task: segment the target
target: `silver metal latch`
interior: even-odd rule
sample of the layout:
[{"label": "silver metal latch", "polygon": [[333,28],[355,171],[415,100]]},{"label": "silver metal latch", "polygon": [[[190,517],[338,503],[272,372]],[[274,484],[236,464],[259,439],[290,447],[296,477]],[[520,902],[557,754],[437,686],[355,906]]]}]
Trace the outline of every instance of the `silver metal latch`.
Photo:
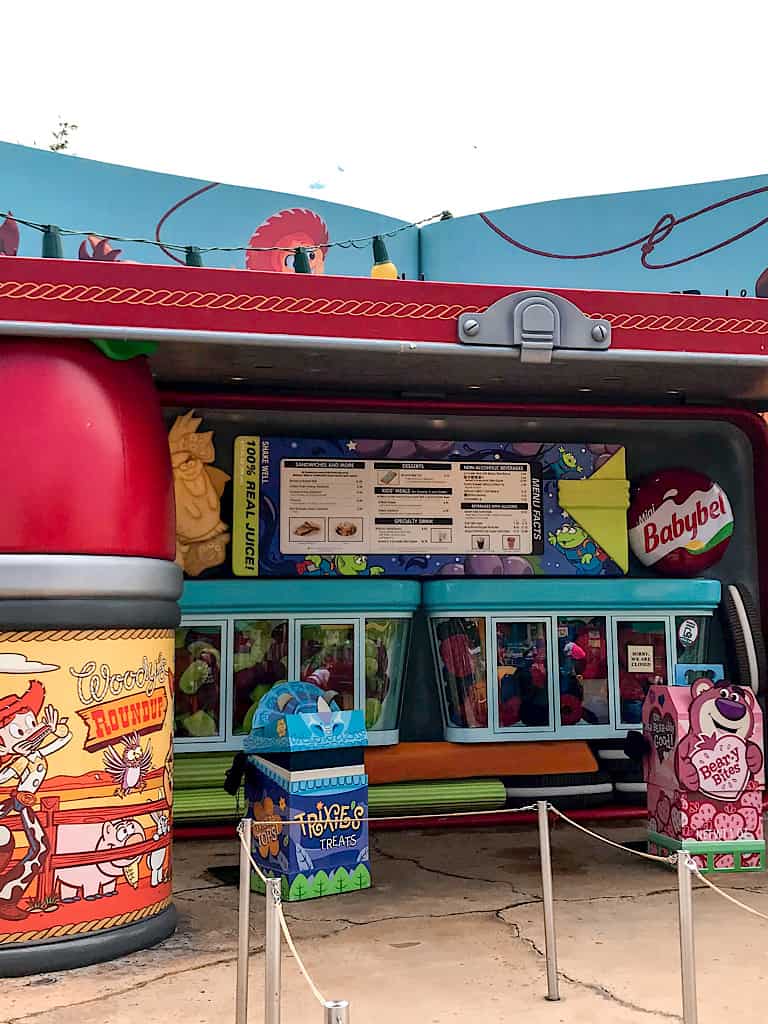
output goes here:
[{"label": "silver metal latch", "polygon": [[589,318],[570,301],[557,295],[545,292],[523,291],[506,296],[494,303],[483,313],[462,313],[458,320],[458,336],[461,343],[488,346],[515,346],[520,348],[522,362],[542,364],[550,363],[554,349],[567,349],[597,351],[609,349],[611,340],[611,327],[607,320]]}]

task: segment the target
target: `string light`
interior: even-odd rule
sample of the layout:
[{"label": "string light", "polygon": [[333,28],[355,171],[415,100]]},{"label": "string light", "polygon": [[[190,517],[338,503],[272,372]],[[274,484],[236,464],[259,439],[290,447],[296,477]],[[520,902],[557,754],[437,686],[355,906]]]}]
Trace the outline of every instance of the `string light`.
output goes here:
[{"label": "string light", "polygon": [[309,258],[306,249],[299,245],[294,251],[293,264],[293,269],[295,273],[306,274],[311,274],[311,268]]},{"label": "string light", "polygon": [[399,277],[397,267],[390,260],[386,246],[381,236],[378,235],[373,238],[373,252],[374,264],[371,271],[371,278],[396,280]]},{"label": "string light", "polygon": [[187,246],[185,252],[185,263],[187,266],[198,267],[203,267],[203,262],[200,250],[197,246]]},{"label": "string light", "polygon": [[[107,234],[90,229],[86,230],[63,228],[22,218],[8,212],[5,216],[16,223],[42,233],[44,254],[56,258],[63,258],[62,238],[71,236],[87,238],[97,238],[113,242],[149,245],[177,252],[187,260],[191,249],[195,251],[195,256],[200,256],[201,262],[187,265],[202,266],[202,255],[209,253],[221,253],[278,252],[295,253],[295,246],[250,247],[246,246],[197,246],[186,243],[160,242],[156,239]],[[434,221],[451,219],[452,215],[447,210],[416,221],[401,225],[389,231],[349,239],[329,241],[322,246],[323,250],[334,248],[365,248],[377,238],[383,239],[394,237],[406,231],[419,228]]]},{"label": "string light", "polygon": [[57,226],[51,225],[42,226],[43,235],[42,242],[42,257],[60,259],[64,258],[61,230]]}]

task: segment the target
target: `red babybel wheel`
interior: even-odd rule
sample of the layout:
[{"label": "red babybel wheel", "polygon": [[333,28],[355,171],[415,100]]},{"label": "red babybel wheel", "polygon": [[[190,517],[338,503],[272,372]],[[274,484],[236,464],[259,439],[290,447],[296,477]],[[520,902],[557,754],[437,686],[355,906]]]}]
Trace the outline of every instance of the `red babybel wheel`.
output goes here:
[{"label": "red babybel wheel", "polygon": [[734,529],[734,517],[728,497],[720,485],[702,473],[683,468],[662,470],[643,479],[635,489],[629,512],[629,541],[632,552],[642,564],[663,575],[694,576],[708,569],[723,557]]}]

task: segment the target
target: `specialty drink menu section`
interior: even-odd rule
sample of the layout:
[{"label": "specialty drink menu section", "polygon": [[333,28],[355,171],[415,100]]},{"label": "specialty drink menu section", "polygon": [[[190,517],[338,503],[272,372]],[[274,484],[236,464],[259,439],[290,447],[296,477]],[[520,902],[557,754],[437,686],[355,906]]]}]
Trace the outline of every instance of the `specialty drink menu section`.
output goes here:
[{"label": "specialty drink menu section", "polygon": [[280,549],[285,554],[395,554],[417,552],[465,554],[483,552],[529,555],[542,552],[541,466],[531,462],[400,461],[305,459],[283,459],[280,464]]}]

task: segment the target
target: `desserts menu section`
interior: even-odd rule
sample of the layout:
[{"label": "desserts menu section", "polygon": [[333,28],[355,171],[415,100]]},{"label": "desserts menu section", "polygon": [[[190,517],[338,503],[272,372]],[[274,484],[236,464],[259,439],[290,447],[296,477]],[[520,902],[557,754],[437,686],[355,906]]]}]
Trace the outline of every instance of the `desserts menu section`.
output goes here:
[{"label": "desserts menu section", "polygon": [[541,520],[541,466],[532,462],[406,461],[347,459],[286,459],[280,461],[280,550],[285,554],[335,554],[341,552],[375,554],[421,551],[463,554],[486,552],[527,555],[541,553],[543,543]]}]

